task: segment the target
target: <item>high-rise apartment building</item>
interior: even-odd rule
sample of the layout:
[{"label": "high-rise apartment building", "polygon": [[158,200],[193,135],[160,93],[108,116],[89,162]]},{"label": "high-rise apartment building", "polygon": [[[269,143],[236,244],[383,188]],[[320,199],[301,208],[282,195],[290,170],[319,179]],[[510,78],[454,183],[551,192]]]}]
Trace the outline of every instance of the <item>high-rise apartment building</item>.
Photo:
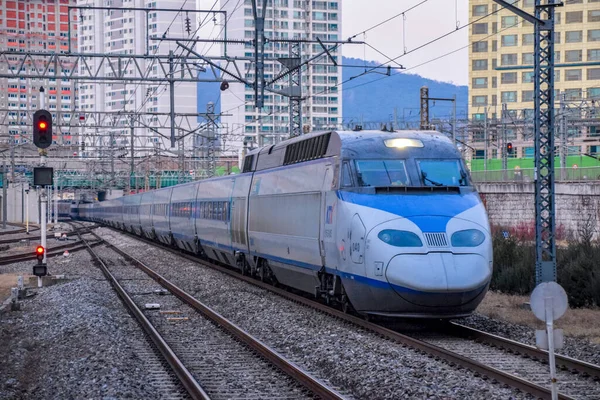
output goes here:
[{"label": "high-rise apartment building", "polygon": [[[255,144],[262,145],[270,144],[288,136],[290,129],[289,98],[266,90],[263,109],[255,108],[254,88],[240,84],[233,84],[221,96],[221,109],[223,113],[232,115],[222,117],[225,128],[239,144],[245,138],[252,138]],[[280,39],[341,40],[341,22],[342,0],[317,1],[307,0],[268,0],[265,16],[265,37],[272,39]],[[342,116],[341,68],[334,65],[327,56],[323,56],[302,69],[302,121],[303,131],[331,128],[340,125]],[[228,14],[228,37],[233,38],[243,38],[250,41],[254,38],[254,19],[250,0],[240,0],[237,5],[235,1],[225,2],[224,7]],[[265,47],[265,77],[267,82],[285,71],[285,67],[276,59],[290,57],[290,43],[270,42]],[[228,56],[254,57],[254,47],[250,44],[243,46],[228,46]],[[301,57],[304,61],[321,52],[322,48],[319,44],[301,43]],[[245,67],[245,78],[250,81],[255,81],[253,62],[247,61]],[[275,91],[288,89],[289,81],[285,78],[271,86]],[[331,51],[332,56],[341,62],[341,46]]]},{"label": "high-rise apartment building", "polygon": [[[154,41],[152,37],[187,37],[186,18],[190,18],[189,23],[192,33],[196,28],[196,15],[177,11],[195,9],[195,3],[182,0],[113,0],[109,2],[102,0],[77,0],[79,6],[111,7],[124,8],[119,10],[83,10],[79,12],[80,23],[78,35],[79,53],[107,54],[166,55],[172,50],[176,56],[184,52],[172,41]],[[145,73],[149,67],[148,76],[152,78],[163,78],[165,84],[142,82],[104,82],[84,81],[79,83],[79,108],[85,112],[117,112],[122,111],[143,113],[147,112],[162,113],[170,112],[170,95],[164,70],[149,59],[138,58],[138,65],[128,65],[124,76],[139,76],[138,68]],[[113,128],[88,129],[84,132],[86,144],[86,153],[90,155],[105,151],[109,147],[130,148],[130,127],[126,125],[121,127]],[[158,128],[159,116],[143,119],[151,129],[135,129],[136,156],[170,148],[170,140],[158,134],[155,130],[169,138],[170,129]],[[175,86],[175,109],[177,113],[197,113],[196,96],[197,84],[193,82],[177,82]],[[175,11],[149,12],[147,20],[145,11],[126,10],[128,8],[155,8],[170,9]],[[90,69],[98,68],[97,63],[101,62],[101,58],[92,58],[88,61]],[[109,75],[111,66],[105,64],[106,71]],[[191,142],[191,136],[187,142]]]},{"label": "high-rise apartment building", "polygon": [[[22,77],[28,75],[34,75],[44,70],[46,64],[34,65],[28,62],[21,66],[25,53],[64,53],[68,51],[70,37],[72,49],[76,49],[77,18],[73,14],[69,25],[68,5],[74,5],[75,0],[21,0],[17,1],[0,1],[0,50],[4,52],[15,52],[15,56],[9,54],[0,61],[0,73],[6,74],[17,73],[14,78],[0,78],[0,107],[3,118],[0,128],[0,147],[12,146],[16,148],[26,143],[32,143],[31,123],[33,114],[40,106],[40,87],[45,88],[45,108],[51,112],[55,121],[59,119],[69,121],[73,115],[77,98],[77,89],[74,81],[67,79],[38,79]],[[72,132],[67,128],[54,130],[53,140],[55,144],[75,145],[77,140],[77,132]],[[70,75],[74,64],[65,63],[49,67],[46,75]]]},{"label": "high-rise apartment building", "polygon": [[[502,104],[506,104],[511,122],[516,120],[532,122],[534,103],[533,81],[534,47],[533,25],[505,9],[485,17],[501,7],[491,0],[470,0],[469,17],[470,26],[469,75],[470,117],[475,121],[484,122],[486,107],[488,121],[499,120],[502,115]],[[596,107],[600,99],[600,0],[564,0],[565,6],[556,8],[555,61],[555,96],[557,112],[560,107],[559,102],[563,99],[570,109]],[[568,154],[600,153],[600,119],[597,126],[590,122],[568,127]],[[518,131],[509,126],[507,140],[512,143],[515,157],[533,157],[532,127]],[[532,14],[534,13],[534,0],[517,1],[517,6]],[[483,158],[484,139],[479,133],[472,145]],[[490,146],[489,158],[500,157],[500,151]],[[590,117],[583,112],[580,116],[575,112],[569,115],[573,119]]]}]

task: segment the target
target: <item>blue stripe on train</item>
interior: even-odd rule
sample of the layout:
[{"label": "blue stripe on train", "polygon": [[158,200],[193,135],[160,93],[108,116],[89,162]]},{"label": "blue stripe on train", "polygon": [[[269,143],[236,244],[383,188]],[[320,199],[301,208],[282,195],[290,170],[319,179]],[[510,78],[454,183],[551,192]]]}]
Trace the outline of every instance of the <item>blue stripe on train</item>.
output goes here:
[{"label": "blue stripe on train", "polygon": [[345,191],[337,191],[337,197],[343,201],[391,213],[408,219],[415,224],[424,232],[445,232],[447,224],[451,218],[481,203],[478,193],[472,192],[463,194],[456,193],[452,194],[440,193],[406,194],[388,194],[382,195],[358,193]]}]

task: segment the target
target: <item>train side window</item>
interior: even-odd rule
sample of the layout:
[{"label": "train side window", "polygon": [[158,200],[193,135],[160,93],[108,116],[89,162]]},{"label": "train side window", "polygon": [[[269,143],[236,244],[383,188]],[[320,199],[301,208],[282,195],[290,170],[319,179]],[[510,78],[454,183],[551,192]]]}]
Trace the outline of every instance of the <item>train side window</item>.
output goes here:
[{"label": "train side window", "polygon": [[348,161],[344,161],[342,167],[342,187],[351,187],[353,186],[353,182],[349,163]]}]

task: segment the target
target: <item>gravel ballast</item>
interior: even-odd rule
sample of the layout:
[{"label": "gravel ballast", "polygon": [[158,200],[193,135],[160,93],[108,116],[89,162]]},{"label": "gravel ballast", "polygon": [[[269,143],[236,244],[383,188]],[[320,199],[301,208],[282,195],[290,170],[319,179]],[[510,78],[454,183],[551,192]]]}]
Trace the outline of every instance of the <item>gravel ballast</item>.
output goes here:
[{"label": "gravel ballast", "polygon": [[[71,279],[55,285],[34,290],[38,294],[21,302],[21,311],[9,311],[0,315],[0,399],[34,398],[39,399],[118,399],[124,398],[143,399],[160,399],[164,397],[159,387],[151,383],[153,375],[147,371],[149,364],[154,368],[164,368],[157,359],[153,362],[139,357],[140,352],[154,354],[139,326],[132,318],[97,268],[93,266],[87,252],[77,252],[66,258],[59,258],[49,264],[50,271],[54,274],[67,274]],[[0,272],[31,270],[32,262],[0,266]]]},{"label": "gravel ballast", "polygon": [[354,326],[285,299],[274,294],[218,272],[181,258],[166,251],[105,228],[96,231],[105,239],[134,256],[142,260],[159,273],[221,314],[322,380],[330,382],[334,388],[348,393],[357,398],[395,399],[400,398],[477,398],[496,399],[525,398],[526,395],[479,378],[469,371],[452,367]]},{"label": "gravel ballast", "polygon": [[[493,319],[477,313],[458,322],[467,326],[520,342],[535,346],[535,329],[530,327]],[[593,364],[600,365],[600,344],[596,344],[584,339],[565,336],[564,341],[564,347],[556,352],[579,360],[590,362]]]}]

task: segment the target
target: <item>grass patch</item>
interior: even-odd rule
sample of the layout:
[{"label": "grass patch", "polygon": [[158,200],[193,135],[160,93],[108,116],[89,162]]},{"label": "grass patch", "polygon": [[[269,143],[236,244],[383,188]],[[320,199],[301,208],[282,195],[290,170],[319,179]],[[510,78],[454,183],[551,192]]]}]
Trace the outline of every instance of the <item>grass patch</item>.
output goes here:
[{"label": "grass patch", "polygon": [[[529,309],[523,307],[524,303],[529,302],[529,296],[510,295],[489,291],[477,310],[477,312],[488,317],[500,320],[530,327],[536,329],[545,329],[545,324],[541,321],[537,319]],[[563,317],[556,321],[555,326],[563,330],[565,335],[574,337],[587,339],[594,343],[600,344],[600,309],[596,308],[590,309],[581,308],[579,309],[568,309]]]}]

